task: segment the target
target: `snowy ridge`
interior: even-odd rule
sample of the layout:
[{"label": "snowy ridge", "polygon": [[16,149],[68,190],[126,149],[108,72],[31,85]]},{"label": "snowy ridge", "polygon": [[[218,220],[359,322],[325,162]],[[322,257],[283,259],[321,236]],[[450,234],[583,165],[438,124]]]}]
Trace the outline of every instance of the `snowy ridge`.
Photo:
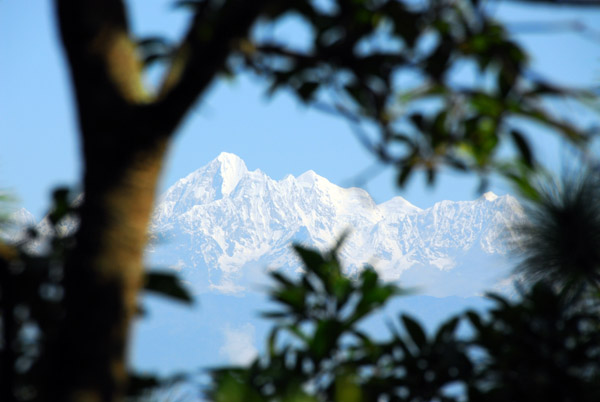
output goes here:
[{"label": "snowy ridge", "polygon": [[350,234],[342,250],[342,257],[349,275],[355,273],[367,262],[373,264],[384,278],[428,287],[427,293],[437,295],[457,294],[468,295],[479,292],[505,275],[505,270],[498,269],[507,251],[504,241],[506,227],[522,217],[522,211],[516,199],[508,195],[500,197],[490,192],[473,201],[441,201],[425,211],[399,196],[377,206],[366,191],[356,188],[345,189],[333,184],[313,171],[308,171],[296,178],[290,175],[279,181],[273,180],[259,170],[250,171],[238,156],[222,152],[216,159],[174,184],[162,197],[156,208],[151,229],[156,238],[150,254],[150,262],[182,269],[185,276],[199,292],[211,289],[231,293],[246,290],[262,280],[262,271],[266,267],[296,270],[301,266],[289,247],[292,241],[324,249],[331,246],[341,233],[349,229]]}]

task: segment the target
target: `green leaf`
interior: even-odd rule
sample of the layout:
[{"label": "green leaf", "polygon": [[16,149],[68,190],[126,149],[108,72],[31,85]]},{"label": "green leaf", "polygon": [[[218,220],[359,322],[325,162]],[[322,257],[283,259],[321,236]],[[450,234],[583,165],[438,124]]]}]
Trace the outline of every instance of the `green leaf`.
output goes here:
[{"label": "green leaf", "polygon": [[486,297],[493,300],[504,307],[509,307],[511,306],[508,300],[498,294],[494,293],[486,293]]},{"label": "green leaf", "polygon": [[483,93],[475,93],[470,99],[471,105],[477,114],[481,116],[497,117],[504,112],[504,108],[500,100],[487,94]]},{"label": "green leaf", "polygon": [[523,162],[529,167],[533,167],[533,155],[530,147],[528,142],[524,136],[519,130],[514,129],[510,131],[511,137],[513,141],[518,149],[521,155]]},{"label": "green leaf", "polygon": [[339,402],[360,402],[365,400],[362,391],[361,387],[359,385],[359,377],[356,373],[351,372],[338,375],[335,379],[335,394],[334,401]]},{"label": "green leaf", "polygon": [[398,2],[392,2],[393,5],[388,8],[394,27],[395,33],[402,38],[409,48],[412,48],[415,44],[420,34],[422,22],[419,13],[408,11],[404,3]]},{"label": "green leaf", "polygon": [[585,132],[583,132],[576,127],[567,122],[564,122],[554,118],[555,117],[544,110],[535,106],[520,104],[514,113],[536,121],[553,129],[572,143],[582,145],[589,139]]},{"label": "green leaf", "polygon": [[313,338],[310,342],[309,346],[316,359],[320,360],[331,354],[334,350],[341,332],[342,325],[337,320],[326,320],[319,323]]},{"label": "green leaf", "polygon": [[435,336],[435,343],[446,342],[448,337],[451,337],[454,333],[460,320],[460,317],[455,317],[442,324],[438,330]]},{"label": "green leaf", "polygon": [[294,245],[294,249],[301,259],[303,263],[307,269],[314,272],[316,270],[323,264],[326,262],[323,257],[318,251],[307,248],[300,245]]},{"label": "green leaf", "polygon": [[282,311],[269,311],[265,312],[261,312],[260,315],[262,318],[271,319],[278,319],[288,317],[290,316],[290,313]]},{"label": "green leaf", "polygon": [[280,272],[273,271],[269,275],[279,283],[285,287],[291,287],[295,286],[293,282]]},{"label": "green leaf", "polygon": [[348,300],[351,294],[352,294],[353,288],[351,280],[343,276],[334,279],[333,286],[333,294],[336,298],[338,303],[337,305],[338,311],[342,308]]},{"label": "green leaf", "polygon": [[427,339],[424,331],[418,322],[407,315],[403,314],[402,313],[401,318],[406,329],[414,343],[419,349],[423,349],[427,343]]},{"label": "green leaf", "polygon": [[279,328],[275,326],[269,335],[267,343],[268,347],[269,356],[272,357],[276,355],[276,349],[277,337],[279,332]]},{"label": "green leaf", "polygon": [[55,225],[68,215],[71,210],[69,196],[70,190],[66,187],[59,187],[54,190],[52,195],[53,203],[51,211],[49,215],[49,219],[52,224]]},{"label": "green leaf", "polygon": [[126,392],[128,396],[133,397],[138,397],[140,396],[149,390],[154,389],[160,386],[161,382],[156,376],[152,375],[135,374],[131,374],[130,373]]},{"label": "green leaf", "polygon": [[347,238],[350,236],[351,231],[350,230],[346,230],[337,238],[336,243],[329,253],[332,258],[334,258],[338,254]]},{"label": "green leaf", "polygon": [[348,95],[350,95],[354,101],[364,109],[367,109],[368,105],[368,98],[365,89],[356,84],[345,85],[344,89]]},{"label": "green leaf", "polygon": [[402,188],[406,185],[408,179],[412,171],[413,167],[412,165],[408,164],[404,164],[398,176],[397,181],[398,186]]},{"label": "green leaf", "polygon": [[300,340],[308,344],[310,340],[306,334],[297,326],[299,325],[288,325],[281,328],[284,328],[292,334],[294,335]]},{"label": "green leaf", "polygon": [[361,280],[361,288],[363,291],[374,288],[376,285],[378,280],[378,276],[377,272],[373,269],[366,269],[361,272],[360,278]]},{"label": "green leaf", "polygon": [[145,290],[157,293],[163,296],[168,297],[181,302],[189,304],[193,303],[193,298],[174,273],[166,272],[158,272],[154,271],[147,273],[146,277]]},{"label": "green leaf", "polygon": [[427,59],[425,64],[424,69],[435,81],[441,81],[449,68],[449,61],[452,50],[455,45],[449,36],[445,36],[440,41],[436,48]]},{"label": "green leaf", "polygon": [[467,172],[469,168],[468,167],[466,163],[462,160],[452,155],[446,155],[445,160],[446,163],[450,166],[454,168],[463,172]]},{"label": "green leaf", "polygon": [[294,312],[303,313],[305,308],[306,290],[302,288],[298,287],[290,287],[292,288],[287,288],[277,291],[272,294],[272,297],[282,303],[291,307]]},{"label": "green leaf", "polygon": [[541,196],[538,190],[532,183],[526,173],[522,171],[517,173],[510,171],[504,171],[503,173],[506,178],[517,188],[521,195],[533,201],[539,201]]},{"label": "green leaf", "polygon": [[174,8],[188,8],[192,10],[195,10],[206,3],[206,0],[177,0],[173,5]]},{"label": "green leaf", "polygon": [[414,126],[419,129],[419,131],[423,132],[426,131],[425,119],[424,118],[422,113],[414,113],[409,116],[409,117]]},{"label": "green leaf", "polygon": [[218,402],[261,402],[266,401],[261,396],[251,385],[249,381],[240,378],[234,370],[227,370],[229,371],[224,371],[217,377],[217,387],[211,399]]},{"label": "green leaf", "polygon": [[307,102],[313,99],[315,93],[318,88],[319,88],[320,84],[316,82],[303,82],[296,90],[296,91],[303,102]]},{"label": "green leaf", "polygon": [[483,328],[483,324],[479,315],[474,311],[470,310],[465,313],[465,314],[471,323],[477,330],[481,330]]},{"label": "green leaf", "polygon": [[514,66],[509,64],[504,66],[498,74],[497,82],[498,88],[502,97],[506,98],[512,89],[515,85],[516,80],[518,76],[518,72]]},{"label": "green leaf", "polygon": [[427,169],[426,173],[427,181],[427,185],[429,186],[433,186],[435,182],[436,174],[436,170],[432,167],[431,167]]}]

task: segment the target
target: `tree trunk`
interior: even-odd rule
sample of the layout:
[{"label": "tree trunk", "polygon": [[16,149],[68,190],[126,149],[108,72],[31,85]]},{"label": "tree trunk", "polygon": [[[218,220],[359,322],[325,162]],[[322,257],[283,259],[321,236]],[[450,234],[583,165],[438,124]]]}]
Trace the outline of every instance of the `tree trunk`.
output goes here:
[{"label": "tree trunk", "polygon": [[84,176],[83,184],[84,200],[80,210],[80,224],[74,248],[65,265],[65,317],[60,333],[51,398],[57,401],[116,401],[122,398],[127,383],[126,352],[129,325],[137,310],[137,294],[143,280],[142,262],[148,226],[154,202],[156,186],[170,135],[174,128],[164,129],[148,112],[149,97],[142,84],[141,67],[134,44],[129,36],[123,4],[117,0],[57,0],[57,8],[63,42],[68,56],[77,101],[80,131],[83,146]]},{"label": "tree trunk", "polygon": [[[68,259],[65,269],[65,297],[66,313],[59,337],[59,344],[55,354],[56,368],[50,379],[51,400],[65,402],[116,401],[122,399],[127,382],[126,351],[129,326],[137,308],[137,295],[143,280],[142,261],[158,178],[170,138],[186,112],[214,79],[238,39],[245,36],[261,10],[263,0],[231,0],[209,15],[196,13],[189,30],[173,57],[171,67],[160,90],[153,96],[147,93],[142,82],[142,68],[134,41],[130,37],[124,5],[121,0],[55,0],[62,41],[67,55],[76,97],[85,171],[83,184],[84,200],[80,212],[80,227],[76,236],[75,248]],[[199,35],[201,24],[212,24],[212,36]]]},{"label": "tree trunk", "polygon": [[109,401],[121,399],[126,385],[127,375],[125,359],[129,325],[137,310],[137,295],[143,279],[142,263],[148,223],[154,201],[155,189],[166,146],[164,141],[157,141],[152,147],[134,153],[125,160],[117,162],[118,167],[110,166],[116,161],[108,161],[104,164],[87,164],[85,179],[85,199],[80,213],[81,225],[76,238],[76,247],[67,264],[65,281],[66,295],[66,320],[61,340],[63,344],[61,360],[62,391],[59,400],[66,401]]}]

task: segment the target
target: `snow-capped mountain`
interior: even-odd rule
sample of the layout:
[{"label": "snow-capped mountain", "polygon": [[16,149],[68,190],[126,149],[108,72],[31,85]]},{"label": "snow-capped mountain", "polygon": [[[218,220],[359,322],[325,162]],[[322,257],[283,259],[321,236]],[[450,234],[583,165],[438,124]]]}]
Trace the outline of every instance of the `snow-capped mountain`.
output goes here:
[{"label": "snow-capped mountain", "polygon": [[211,289],[229,293],[242,291],[263,281],[263,272],[266,267],[292,271],[300,269],[301,265],[291,250],[290,243],[297,242],[323,249],[330,247],[343,232],[350,231],[340,255],[350,276],[369,262],[386,280],[399,280],[407,285],[425,286],[424,292],[434,295],[473,295],[491,286],[507,275],[506,244],[507,226],[523,217],[517,200],[509,195],[499,197],[489,192],[474,201],[443,201],[424,211],[399,196],[377,205],[365,190],[354,188],[340,188],[311,170],[297,177],[290,176],[275,181],[259,170],[250,171],[238,156],[223,152],[216,159],[174,184],[161,198],[156,208],[151,229],[154,239],[149,258],[152,266],[166,265],[179,269],[196,290],[203,291]]}]

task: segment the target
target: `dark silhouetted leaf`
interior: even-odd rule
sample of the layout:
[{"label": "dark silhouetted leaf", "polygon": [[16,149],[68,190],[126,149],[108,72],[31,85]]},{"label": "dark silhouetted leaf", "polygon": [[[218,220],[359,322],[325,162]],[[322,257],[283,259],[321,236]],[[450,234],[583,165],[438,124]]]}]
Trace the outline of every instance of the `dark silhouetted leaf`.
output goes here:
[{"label": "dark silhouetted leaf", "polygon": [[297,92],[300,98],[305,102],[307,102],[313,99],[315,91],[319,88],[320,84],[316,82],[303,82],[297,90]]},{"label": "dark silhouetted leaf", "polygon": [[127,390],[127,395],[131,397],[137,397],[141,396],[146,392],[150,390],[158,387],[161,383],[159,379],[155,376],[151,375],[131,374],[129,378]]},{"label": "dark silhouetted leaf", "polygon": [[523,161],[528,167],[533,167],[533,155],[530,147],[528,142],[524,136],[519,130],[514,129],[510,131],[511,136],[521,155]]},{"label": "dark silhouetted leaf", "polygon": [[414,166],[408,164],[404,164],[398,176],[397,182],[399,187],[401,187],[401,188],[405,186]]},{"label": "dark silhouetted leaf", "polygon": [[319,267],[326,262],[323,257],[319,252],[304,247],[300,245],[294,245],[294,249],[301,259],[306,267],[312,271]]},{"label": "dark silhouetted leaf", "polygon": [[179,280],[175,274],[168,272],[149,272],[146,276],[145,290],[154,292],[181,302],[190,304],[194,301],[192,297]]},{"label": "dark silhouetted leaf", "polygon": [[427,339],[424,331],[418,322],[407,315],[403,314],[402,313],[401,318],[403,323],[406,329],[415,345],[421,349],[427,344]]}]

